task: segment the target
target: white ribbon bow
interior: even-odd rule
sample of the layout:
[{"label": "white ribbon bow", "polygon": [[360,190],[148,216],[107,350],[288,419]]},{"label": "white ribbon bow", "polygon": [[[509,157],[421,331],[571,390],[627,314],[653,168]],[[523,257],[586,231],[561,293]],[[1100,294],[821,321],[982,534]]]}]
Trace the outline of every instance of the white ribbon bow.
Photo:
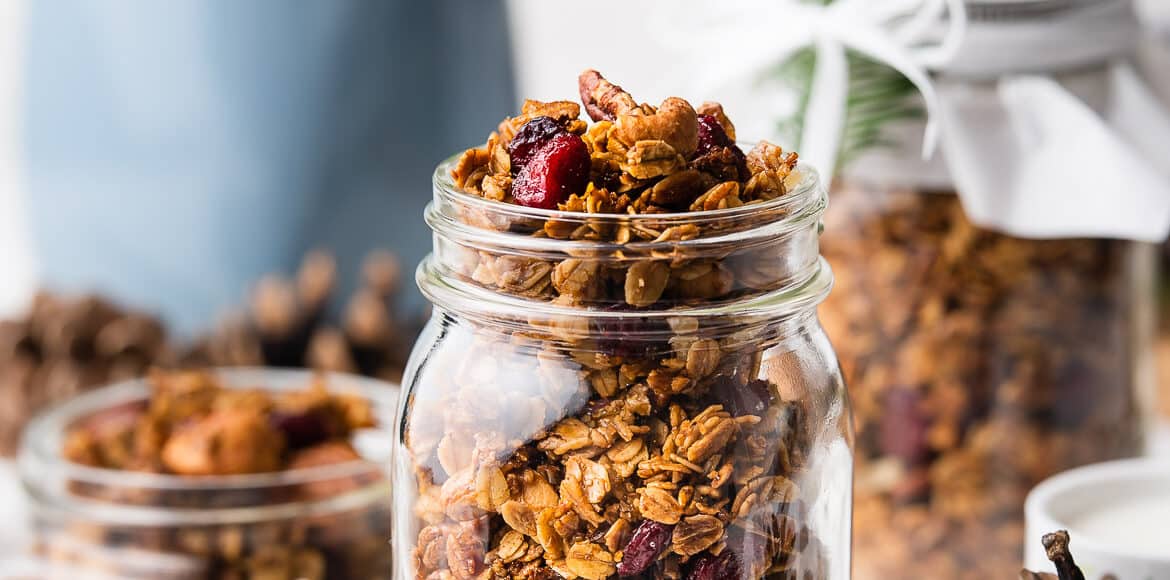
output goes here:
[{"label": "white ribbon bow", "polygon": [[[755,80],[809,46],[815,48],[817,56],[801,138],[801,156],[822,171],[826,183],[835,171],[845,128],[850,73],[845,51],[852,50],[898,71],[919,89],[927,112],[922,154],[929,159],[941,140],[946,148],[946,179],[956,186],[967,214],[976,224],[1014,235],[1035,238],[1100,237],[1160,242],[1170,230],[1170,157],[1170,118],[1127,62],[1141,32],[1128,1],[1098,2],[1054,20],[1006,24],[968,21],[963,0],[835,0],[826,6],[791,0],[671,0],[658,6],[659,41],[703,61],[692,78],[693,94],[716,95]],[[1113,63],[1107,94],[1112,106],[1102,116],[1050,75],[1024,71],[1083,69],[1087,64]],[[893,152],[865,168],[870,174],[896,174],[887,182],[915,185],[938,168]],[[958,81],[932,81],[927,69],[956,71]],[[998,82],[969,83],[964,77]]]},{"label": "white ribbon bow", "polygon": [[[816,47],[817,58],[801,140],[801,157],[821,169],[827,182],[836,166],[841,143],[849,84],[849,68],[845,49],[851,49],[897,70],[916,86],[925,101],[927,116],[923,155],[929,158],[938,144],[939,99],[926,69],[944,64],[956,53],[962,42],[967,19],[963,0],[837,0],[826,6],[801,2],[772,0],[672,1],[659,5],[661,24],[669,28],[660,35],[664,42],[677,45],[681,40],[701,49],[718,66],[693,78],[697,86],[708,93],[729,83],[758,74],[784,62],[806,47]],[[939,39],[938,30],[946,30]]]}]

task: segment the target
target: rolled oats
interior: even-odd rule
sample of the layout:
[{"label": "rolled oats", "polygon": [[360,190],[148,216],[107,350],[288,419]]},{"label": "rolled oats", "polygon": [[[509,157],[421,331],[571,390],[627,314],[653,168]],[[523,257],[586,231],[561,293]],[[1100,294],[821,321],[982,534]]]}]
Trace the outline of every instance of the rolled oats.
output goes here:
[{"label": "rolled oats", "polygon": [[724,531],[723,523],[717,518],[711,515],[700,515],[686,517],[674,528],[672,540],[672,550],[681,556],[688,557],[701,553],[711,547],[723,537]]},{"label": "rolled oats", "polygon": [[566,567],[574,574],[588,580],[602,580],[615,574],[616,568],[613,555],[606,551],[604,547],[592,542],[578,542],[571,547],[566,557]]},{"label": "rolled oats", "polygon": [[657,301],[661,296],[666,287],[670,271],[668,265],[662,262],[639,262],[630,267],[626,274],[625,287],[625,300],[627,304],[637,307],[649,306]]},{"label": "rolled oats", "polygon": [[646,180],[660,177],[671,176],[686,166],[686,160],[669,144],[661,140],[641,140],[633,143],[626,154],[626,162],[621,168],[632,177],[639,180]]}]

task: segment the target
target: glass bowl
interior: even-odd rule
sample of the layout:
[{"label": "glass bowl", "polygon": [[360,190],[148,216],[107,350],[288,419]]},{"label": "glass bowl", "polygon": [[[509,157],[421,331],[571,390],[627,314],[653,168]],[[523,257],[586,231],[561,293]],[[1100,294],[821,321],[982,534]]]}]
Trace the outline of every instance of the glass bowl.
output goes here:
[{"label": "glass bowl", "polygon": [[[388,578],[391,570],[389,538],[391,496],[389,479],[383,473],[391,448],[389,434],[378,428],[356,432],[352,442],[363,458],[296,470],[256,474],[197,477],[104,469],[71,462],[62,455],[68,430],[83,420],[124,421],[143,411],[151,389],[146,381],[138,379],[95,390],[54,408],[32,420],[25,433],[18,461],[22,482],[30,500],[35,550],[49,561],[128,579],[201,578],[261,579]],[[391,427],[398,386],[366,378],[325,372],[328,390],[366,397],[383,429]],[[307,387],[316,374],[312,371],[244,368],[213,371],[227,388],[262,388],[273,392]]]}]

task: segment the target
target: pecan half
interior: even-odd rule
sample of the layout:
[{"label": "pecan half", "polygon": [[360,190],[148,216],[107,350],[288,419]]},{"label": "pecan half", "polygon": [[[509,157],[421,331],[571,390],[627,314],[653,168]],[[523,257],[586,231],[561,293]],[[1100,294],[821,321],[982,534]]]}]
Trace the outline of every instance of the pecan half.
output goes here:
[{"label": "pecan half", "polygon": [[579,89],[581,100],[585,107],[587,113],[593,121],[614,120],[619,116],[637,108],[637,104],[629,93],[620,87],[607,81],[597,70],[589,69],[579,75]]}]

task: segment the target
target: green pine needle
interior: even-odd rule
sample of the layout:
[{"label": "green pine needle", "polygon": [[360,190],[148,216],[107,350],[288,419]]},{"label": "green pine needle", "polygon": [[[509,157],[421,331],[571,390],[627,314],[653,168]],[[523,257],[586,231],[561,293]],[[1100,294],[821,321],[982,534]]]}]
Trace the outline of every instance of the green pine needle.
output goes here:
[{"label": "green pine needle", "polygon": [[[837,171],[869,149],[896,146],[884,134],[883,130],[890,122],[923,118],[925,112],[914,98],[918,94],[915,86],[899,72],[887,66],[850,51],[847,56],[850,72],[845,120]],[[778,121],[778,131],[787,141],[799,145],[809,104],[811,86],[817,58],[815,48],[806,48],[775,68],[774,77],[797,92],[797,106],[792,116]],[[832,0],[810,0],[815,3],[828,4]]]}]

